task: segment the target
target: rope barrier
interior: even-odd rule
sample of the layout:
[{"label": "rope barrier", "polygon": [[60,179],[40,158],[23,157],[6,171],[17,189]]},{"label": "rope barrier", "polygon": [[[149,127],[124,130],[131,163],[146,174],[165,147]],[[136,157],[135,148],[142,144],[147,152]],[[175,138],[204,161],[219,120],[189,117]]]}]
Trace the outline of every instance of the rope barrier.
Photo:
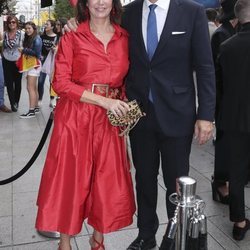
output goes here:
[{"label": "rope barrier", "polygon": [[0,185],[5,185],[10,183],[18,179],[19,178],[28,171],[35,161],[40,153],[44,145],[47,138],[53,122],[54,116],[54,112],[52,111],[49,118],[44,131],[41,139],[34,153],[28,163],[17,173],[13,176],[6,179],[0,181]]}]

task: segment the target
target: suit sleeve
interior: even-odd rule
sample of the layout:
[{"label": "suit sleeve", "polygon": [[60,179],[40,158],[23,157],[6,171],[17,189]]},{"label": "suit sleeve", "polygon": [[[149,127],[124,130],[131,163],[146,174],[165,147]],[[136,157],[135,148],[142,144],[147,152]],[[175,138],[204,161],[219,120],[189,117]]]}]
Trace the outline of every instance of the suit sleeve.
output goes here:
[{"label": "suit sleeve", "polygon": [[[217,59],[217,61],[215,65],[216,75],[216,102],[215,119],[217,123],[218,119],[218,118],[221,107],[221,103],[223,92],[223,85],[222,68],[222,64],[221,64],[223,60],[223,54],[221,53],[219,53]],[[222,47],[221,45],[220,47]]]},{"label": "suit sleeve", "polygon": [[68,98],[73,101],[78,102],[80,102],[80,99],[85,89],[83,86],[77,85],[73,80],[72,82],[73,62],[74,52],[73,47],[73,43],[74,39],[73,36],[73,32],[64,35],[61,39],[56,57],[55,62],[55,72],[53,84],[53,88],[60,97],[64,97]]},{"label": "suit sleeve", "polygon": [[214,65],[212,57],[211,47],[208,28],[206,15],[202,6],[197,11],[196,18],[194,22],[194,26],[192,40],[192,47],[193,65],[196,72],[197,81],[198,103],[197,115],[197,119],[201,120],[214,121],[215,103],[215,93],[216,95],[215,86],[215,74]]}]

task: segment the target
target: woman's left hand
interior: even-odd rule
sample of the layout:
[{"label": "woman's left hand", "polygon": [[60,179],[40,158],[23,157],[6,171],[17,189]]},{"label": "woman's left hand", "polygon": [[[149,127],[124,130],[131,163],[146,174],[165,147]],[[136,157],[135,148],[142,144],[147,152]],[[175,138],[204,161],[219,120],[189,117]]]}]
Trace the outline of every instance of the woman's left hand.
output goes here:
[{"label": "woman's left hand", "polygon": [[129,109],[129,105],[125,102],[117,99],[106,98],[104,103],[103,106],[105,108],[113,113],[116,117],[120,117],[125,116]]}]

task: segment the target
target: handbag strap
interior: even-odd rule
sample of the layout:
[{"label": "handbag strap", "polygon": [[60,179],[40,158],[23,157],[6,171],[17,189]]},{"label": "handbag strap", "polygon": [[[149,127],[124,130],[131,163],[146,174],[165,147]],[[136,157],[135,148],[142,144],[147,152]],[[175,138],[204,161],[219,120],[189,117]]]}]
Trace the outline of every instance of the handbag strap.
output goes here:
[{"label": "handbag strap", "polygon": [[119,127],[121,132],[119,135],[120,136],[127,136],[131,130],[135,127],[138,122],[139,122],[140,118],[137,118],[135,122],[132,123],[127,125],[124,130],[122,127]]}]

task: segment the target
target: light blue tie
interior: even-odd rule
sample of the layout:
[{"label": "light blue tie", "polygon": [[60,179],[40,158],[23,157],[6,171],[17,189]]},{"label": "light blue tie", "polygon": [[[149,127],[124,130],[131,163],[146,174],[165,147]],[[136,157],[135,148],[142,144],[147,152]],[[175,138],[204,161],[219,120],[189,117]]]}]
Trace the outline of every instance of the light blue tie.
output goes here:
[{"label": "light blue tie", "polygon": [[[155,9],[157,6],[156,4],[153,4],[149,5],[150,12],[149,12],[147,24],[147,51],[150,62],[158,45],[157,24],[155,10]],[[153,104],[153,98],[151,88],[149,91],[149,99]]]},{"label": "light blue tie", "polygon": [[148,16],[147,27],[147,51],[149,59],[151,60],[153,56],[155,51],[158,44],[157,26],[156,18],[155,9],[157,6],[156,4],[151,4],[150,6],[149,4],[150,11]]}]

